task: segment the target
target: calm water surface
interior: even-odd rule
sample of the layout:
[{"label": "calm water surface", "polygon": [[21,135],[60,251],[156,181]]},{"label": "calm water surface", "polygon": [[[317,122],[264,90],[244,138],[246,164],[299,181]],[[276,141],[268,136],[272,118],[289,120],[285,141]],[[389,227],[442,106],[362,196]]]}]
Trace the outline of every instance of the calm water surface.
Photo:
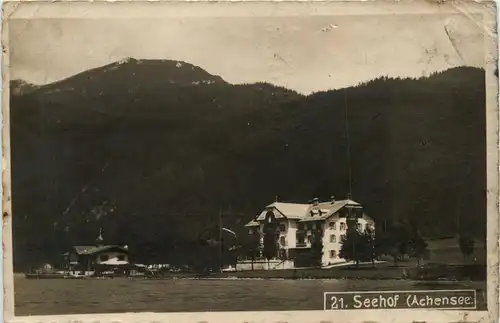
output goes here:
[{"label": "calm water surface", "polygon": [[[154,280],[121,278],[117,279],[99,280],[27,279],[18,275],[15,279],[15,299],[16,315],[43,315],[124,312],[172,312],[225,311],[318,310],[323,309],[323,292],[405,290],[423,290],[433,288],[409,281],[393,280],[213,280]],[[485,282],[464,282],[437,286],[433,289],[477,289],[479,308],[485,309],[484,295]]]}]

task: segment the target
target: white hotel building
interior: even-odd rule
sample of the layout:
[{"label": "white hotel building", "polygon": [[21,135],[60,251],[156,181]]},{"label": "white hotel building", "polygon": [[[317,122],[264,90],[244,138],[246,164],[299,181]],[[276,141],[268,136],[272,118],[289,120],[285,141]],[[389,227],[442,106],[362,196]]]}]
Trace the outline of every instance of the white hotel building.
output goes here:
[{"label": "white hotel building", "polygon": [[[285,250],[286,254],[293,257],[296,252],[311,248],[312,236],[313,231],[320,229],[323,234],[323,248],[322,265],[325,266],[336,263],[346,261],[338,256],[342,243],[342,239],[345,235],[347,231],[346,215],[348,214],[350,208],[355,208],[361,211],[361,205],[358,203],[349,199],[343,200],[338,200],[333,199],[327,202],[320,202],[316,198],[312,203],[308,204],[286,203],[276,202],[269,205],[253,220],[246,225],[249,229],[250,234],[258,232],[262,236],[265,221],[271,212],[278,224],[279,238],[278,240],[279,248]],[[369,226],[373,231],[375,227],[374,221],[362,211],[358,215],[358,230],[363,231]]]}]

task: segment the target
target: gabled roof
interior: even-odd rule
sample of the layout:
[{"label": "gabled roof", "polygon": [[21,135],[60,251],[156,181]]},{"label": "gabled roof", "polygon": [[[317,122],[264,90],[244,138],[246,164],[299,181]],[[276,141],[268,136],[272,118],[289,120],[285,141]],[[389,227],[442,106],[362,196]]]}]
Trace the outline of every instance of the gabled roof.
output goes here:
[{"label": "gabled roof", "polygon": [[74,246],[73,248],[78,255],[89,255],[105,251],[112,249],[119,249],[119,250],[124,252],[128,252],[128,249],[124,247],[116,245],[105,245],[101,246]]},{"label": "gabled roof", "polygon": [[244,226],[247,227],[252,227],[259,226],[259,222],[258,222],[254,220],[251,221]]},{"label": "gabled roof", "polygon": [[317,205],[313,204],[304,204],[292,203],[276,202],[269,205],[261,212],[257,218],[245,225],[248,227],[258,225],[258,221],[264,221],[268,211],[272,211],[277,219],[281,218],[294,219],[301,221],[299,222],[318,221],[322,221],[334,214],[347,205],[351,205],[355,207],[360,207],[360,204],[350,199],[345,200],[331,201],[318,203]]},{"label": "gabled roof", "polygon": [[317,221],[321,221],[325,220],[334,214],[347,205],[358,207],[362,205],[352,200],[348,199],[346,200],[342,200],[331,202],[323,202],[316,205],[312,205],[308,211],[307,215],[300,220],[300,222]]},{"label": "gabled roof", "polygon": [[309,204],[287,203],[280,202],[276,202],[267,206],[261,213],[257,218],[258,221],[262,221],[265,220],[266,213],[269,211],[273,211],[276,218],[282,218],[284,217],[290,219],[301,219],[306,215],[308,210],[310,206]]}]

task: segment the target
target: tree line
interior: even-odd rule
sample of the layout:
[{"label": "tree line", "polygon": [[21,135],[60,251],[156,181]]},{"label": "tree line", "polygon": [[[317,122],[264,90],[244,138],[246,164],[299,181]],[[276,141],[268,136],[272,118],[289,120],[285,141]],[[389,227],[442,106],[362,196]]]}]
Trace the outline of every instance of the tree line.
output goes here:
[{"label": "tree line", "polygon": [[[111,69],[95,69],[47,87],[11,92],[12,201],[13,261],[18,270],[58,258],[72,246],[93,244],[100,228],[104,229],[106,243],[129,245],[132,258],[140,262],[196,264],[214,248],[214,258],[220,257],[218,249],[199,241],[199,235],[218,222],[217,213],[228,204],[243,214],[225,218],[225,227],[239,228],[279,194],[280,199],[299,202],[306,197],[326,198],[345,194],[349,180],[347,174],[345,113],[348,109],[353,193],[375,221],[418,220],[418,227],[425,237],[451,236],[459,225],[484,242],[486,235],[486,163],[484,70],[462,67],[418,79],[377,79],[358,86],[303,96],[288,90],[261,84],[234,86],[187,64],[178,68],[175,61],[130,62]],[[182,80],[209,80],[215,83],[181,87]],[[85,93],[63,89],[86,89]]]},{"label": "tree line", "polygon": [[[358,230],[357,221],[351,224],[348,220],[347,231],[341,242],[341,248],[339,252],[339,257],[348,261],[352,261],[357,268],[361,263],[371,263],[374,268],[376,261],[386,257],[391,257],[395,267],[399,262],[408,259],[414,259],[419,267],[422,260],[429,259],[430,255],[429,245],[416,225],[398,222],[390,224],[377,232],[368,225],[363,232]],[[323,252],[323,231],[319,229],[312,232],[310,247],[305,253],[291,257],[282,251],[279,242],[279,233],[276,229],[277,224],[265,225],[262,235],[257,231],[253,231],[247,237],[242,246],[243,256],[253,262],[259,259],[291,259],[305,263],[312,267],[321,267]],[[474,237],[466,232],[460,232],[456,237],[459,248],[465,261],[473,255],[476,247]]]}]

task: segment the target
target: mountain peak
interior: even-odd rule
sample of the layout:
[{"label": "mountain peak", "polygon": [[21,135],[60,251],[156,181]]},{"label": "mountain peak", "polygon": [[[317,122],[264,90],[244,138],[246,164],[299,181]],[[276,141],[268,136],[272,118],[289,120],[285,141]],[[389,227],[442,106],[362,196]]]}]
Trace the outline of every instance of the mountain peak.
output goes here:
[{"label": "mountain peak", "polygon": [[94,71],[101,74],[113,71],[121,76],[133,79],[139,75],[148,76],[152,78],[157,78],[167,83],[173,84],[186,85],[210,84],[215,83],[227,83],[219,76],[211,74],[199,67],[183,61],[163,59],[139,59],[128,57],[112,63],[86,72]]},{"label": "mountain peak", "polygon": [[127,57],[123,59],[116,62],[116,64],[122,64],[133,63],[137,63],[138,61],[138,60],[132,57]]},{"label": "mountain peak", "polygon": [[[147,89],[148,92],[155,92],[162,93],[166,86],[186,86],[218,84],[228,84],[220,76],[214,75],[197,66],[182,61],[161,59],[139,59],[128,57],[103,66],[88,70],[62,80],[42,86],[36,87],[47,93],[74,91],[79,91],[83,95],[91,95],[92,93],[103,94],[113,89],[114,93],[130,91],[140,89]],[[11,92],[15,95],[24,94],[26,86],[23,81],[12,82],[16,91]]]}]

